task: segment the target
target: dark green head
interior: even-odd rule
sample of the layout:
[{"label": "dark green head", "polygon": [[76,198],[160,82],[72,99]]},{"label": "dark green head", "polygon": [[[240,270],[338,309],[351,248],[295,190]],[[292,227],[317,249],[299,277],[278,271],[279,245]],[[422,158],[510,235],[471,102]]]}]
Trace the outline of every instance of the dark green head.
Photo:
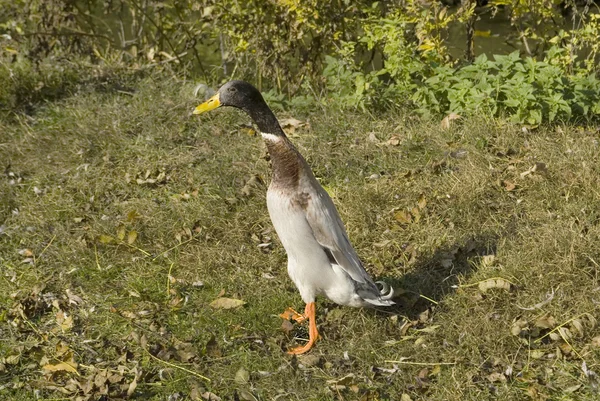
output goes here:
[{"label": "dark green head", "polygon": [[196,107],[193,114],[201,114],[219,107],[224,106],[236,107],[244,111],[252,117],[261,132],[276,134],[283,134],[275,117],[267,105],[259,91],[252,85],[244,81],[234,80],[225,84],[219,89],[217,93],[205,102]]}]

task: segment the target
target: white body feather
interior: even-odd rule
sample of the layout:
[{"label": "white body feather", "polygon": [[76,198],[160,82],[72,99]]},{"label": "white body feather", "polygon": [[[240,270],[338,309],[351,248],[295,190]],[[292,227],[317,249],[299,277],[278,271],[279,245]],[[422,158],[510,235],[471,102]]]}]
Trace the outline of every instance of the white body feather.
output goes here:
[{"label": "white body feather", "polygon": [[[365,270],[358,256],[349,241],[345,229],[331,198],[315,178],[310,168],[302,156],[289,143],[288,151],[293,153],[299,163],[298,180],[295,186],[283,186],[273,180],[267,192],[267,205],[272,222],[288,256],[288,274],[298,289],[305,303],[315,302],[316,296],[323,295],[338,304],[356,307],[367,306],[392,306],[393,289],[384,283],[380,283],[383,288],[379,289]],[[285,144],[288,140],[276,135],[262,133],[264,140],[272,143]]]},{"label": "white body feather", "polygon": [[290,199],[279,191],[270,189],[267,193],[267,205],[272,222],[285,249],[288,257],[288,274],[298,289],[302,298],[305,303],[314,302],[317,295],[323,295],[338,304],[358,307],[364,305],[364,301],[357,295],[351,277],[341,268],[335,264],[331,264],[321,245],[317,241],[303,211],[294,206]]}]

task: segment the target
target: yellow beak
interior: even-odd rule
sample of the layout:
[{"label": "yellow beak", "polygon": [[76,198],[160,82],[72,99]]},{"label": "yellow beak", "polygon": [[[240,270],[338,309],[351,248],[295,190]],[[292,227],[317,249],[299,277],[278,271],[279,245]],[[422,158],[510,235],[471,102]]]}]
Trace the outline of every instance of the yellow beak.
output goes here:
[{"label": "yellow beak", "polygon": [[201,104],[194,109],[193,114],[201,114],[209,111],[219,107],[221,104],[219,98],[219,93],[217,93],[205,102]]}]

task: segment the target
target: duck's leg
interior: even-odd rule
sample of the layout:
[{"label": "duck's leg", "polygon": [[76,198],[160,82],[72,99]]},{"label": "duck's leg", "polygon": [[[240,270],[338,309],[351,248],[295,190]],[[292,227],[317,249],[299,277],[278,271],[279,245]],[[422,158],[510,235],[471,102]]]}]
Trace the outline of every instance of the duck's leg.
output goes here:
[{"label": "duck's leg", "polygon": [[316,306],[315,302],[311,302],[306,304],[304,316],[305,319],[308,319],[309,323],[309,340],[304,346],[300,346],[292,349],[287,352],[290,354],[298,355],[305,353],[311,349],[315,343],[318,337],[318,332],[316,324]]}]

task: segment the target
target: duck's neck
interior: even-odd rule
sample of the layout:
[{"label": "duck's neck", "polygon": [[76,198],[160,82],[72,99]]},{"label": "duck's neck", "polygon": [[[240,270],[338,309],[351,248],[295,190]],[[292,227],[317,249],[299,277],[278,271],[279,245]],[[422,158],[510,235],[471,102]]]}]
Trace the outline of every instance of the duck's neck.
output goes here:
[{"label": "duck's neck", "polygon": [[247,111],[250,116],[258,127],[260,132],[262,133],[285,137],[285,135],[272,111],[268,107],[265,103],[262,107],[253,108]]},{"label": "duck's neck", "polygon": [[297,187],[303,164],[303,158],[286,136],[272,111],[265,104],[265,108],[256,108],[248,112],[256,124],[264,140],[271,158],[273,175],[272,178],[272,186],[284,190],[293,190]]}]

